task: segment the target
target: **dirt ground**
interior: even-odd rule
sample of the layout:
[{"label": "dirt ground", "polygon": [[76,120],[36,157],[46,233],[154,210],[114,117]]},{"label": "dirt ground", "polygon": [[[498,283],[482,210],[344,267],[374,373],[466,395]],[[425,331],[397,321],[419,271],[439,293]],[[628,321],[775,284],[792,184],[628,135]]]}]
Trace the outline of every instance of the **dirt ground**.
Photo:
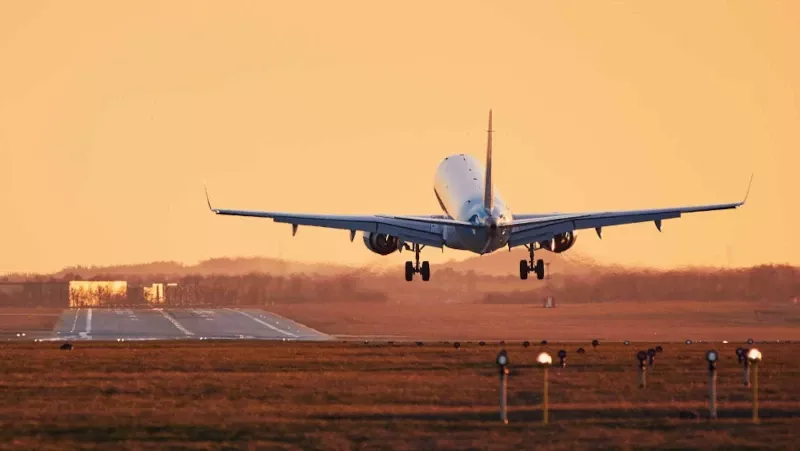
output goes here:
[{"label": "dirt ground", "polygon": [[329,303],[269,305],[266,309],[328,334],[358,336],[374,336],[417,339],[459,340],[542,340],[590,340],[594,338],[605,340],[660,340],[682,342],[686,340],[745,340],[749,338],[768,340],[800,340],[800,305],[774,306],[742,301],[719,302],[655,302],[614,302],[558,305],[554,308],[545,309],[539,303],[532,305],[508,304],[453,304]]},{"label": "dirt ground", "polygon": [[[479,344],[463,342],[459,348],[443,343],[408,344],[229,342],[93,343],[77,342],[73,351],[60,351],[57,343],[17,343],[0,346],[2,398],[0,405],[0,449],[137,449],[153,447],[191,449],[389,449],[472,448],[489,449],[684,448],[795,448],[800,426],[800,346],[791,344],[757,344],[765,356],[759,370],[761,425],[751,423],[751,390],[742,385],[742,370],[734,356],[735,344],[719,345],[719,420],[706,420],[707,384],[706,344],[663,344],[664,351],[648,371],[648,387],[640,390],[634,353],[653,344],[601,344],[596,350],[587,343],[523,347],[519,342]],[[550,368],[550,425],[541,425],[543,371],[533,363],[540,349],[556,354],[561,347],[568,351],[567,368]],[[498,372],[494,360],[501,346],[508,350],[511,363],[508,386],[509,424],[501,424],[498,413]],[[585,355],[574,352],[579,345],[586,348]]]}]

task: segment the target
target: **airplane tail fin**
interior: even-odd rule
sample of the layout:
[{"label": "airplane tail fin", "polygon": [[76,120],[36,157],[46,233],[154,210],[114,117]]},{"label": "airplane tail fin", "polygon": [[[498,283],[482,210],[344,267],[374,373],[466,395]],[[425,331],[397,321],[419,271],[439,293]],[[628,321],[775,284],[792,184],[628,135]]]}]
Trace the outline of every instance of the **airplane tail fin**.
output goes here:
[{"label": "airplane tail fin", "polygon": [[490,109],[489,113],[488,136],[487,145],[486,166],[485,183],[484,206],[487,210],[491,211],[493,207],[492,169],[492,135],[493,131],[492,126],[492,110]]}]

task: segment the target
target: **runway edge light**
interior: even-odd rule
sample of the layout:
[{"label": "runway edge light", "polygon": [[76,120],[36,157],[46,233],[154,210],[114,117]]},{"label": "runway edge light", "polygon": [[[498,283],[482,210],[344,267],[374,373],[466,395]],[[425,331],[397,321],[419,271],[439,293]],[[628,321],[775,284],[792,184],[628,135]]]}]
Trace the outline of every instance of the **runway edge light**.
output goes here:
[{"label": "runway edge light", "polygon": [[752,348],[747,353],[747,359],[750,364],[751,370],[752,387],[753,389],[752,393],[753,403],[753,423],[758,424],[760,421],[758,408],[758,368],[762,358],[761,352],[757,348]]},{"label": "runway edge light", "polygon": [[496,358],[496,364],[498,365],[500,382],[500,419],[504,424],[508,424],[507,411],[507,382],[509,358],[505,349],[501,349]]},{"label": "runway edge light", "polygon": [[717,364],[719,356],[717,350],[709,350],[706,354],[706,359],[708,363],[709,379],[709,416],[712,420],[717,418],[716,388],[717,376]]},{"label": "runway edge light", "polygon": [[552,357],[546,352],[540,352],[537,357],[537,363],[543,370],[543,403],[542,408],[543,412],[542,421],[545,426],[549,421],[549,413],[548,382],[548,370],[552,363]]}]

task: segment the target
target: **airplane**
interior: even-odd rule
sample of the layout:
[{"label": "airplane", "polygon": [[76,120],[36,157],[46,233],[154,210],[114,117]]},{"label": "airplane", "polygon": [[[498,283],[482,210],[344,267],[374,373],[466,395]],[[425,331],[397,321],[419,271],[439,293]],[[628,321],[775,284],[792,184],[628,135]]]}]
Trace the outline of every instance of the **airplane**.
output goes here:
[{"label": "airplane", "polygon": [[291,224],[294,237],[300,225],[349,230],[351,243],[357,231],[362,231],[364,244],[370,251],[383,256],[406,250],[415,252],[415,261],[405,261],[405,279],[411,282],[415,274],[420,274],[423,281],[430,281],[430,266],[428,261],[420,262],[420,252],[426,246],[464,250],[483,255],[508,247],[525,246],[529,253],[529,259],[519,261],[519,278],[525,281],[530,273],[535,273],[539,281],[545,278],[544,260],[534,258],[534,251],[541,249],[556,253],[566,252],[575,244],[578,230],[593,229],[601,240],[603,227],[653,221],[660,233],[663,220],[679,218],[682,214],[739,208],[746,203],[752,181],[752,175],[743,201],[731,203],[655,209],[577,213],[553,213],[513,214],[494,185],[492,179],[492,113],[490,109],[485,167],[475,158],[464,153],[446,157],[439,165],[434,178],[434,193],[444,215],[339,215],[237,210],[212,208],[207,189],[206,196],[209,209],[219,215],[270,218],[275,222]]}]

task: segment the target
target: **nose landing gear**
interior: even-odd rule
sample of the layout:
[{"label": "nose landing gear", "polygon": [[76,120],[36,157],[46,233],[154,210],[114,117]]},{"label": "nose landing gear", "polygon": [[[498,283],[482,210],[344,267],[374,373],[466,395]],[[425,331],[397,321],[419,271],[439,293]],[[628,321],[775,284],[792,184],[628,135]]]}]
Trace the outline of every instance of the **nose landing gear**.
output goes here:
[{"label": "nose landing gear", "polygon": [[538,280],[543,280],[545,275],[545,269],[543,260],[539,259],[534,262],[534,244],[529,244],[525,246],[529,251],[529,261],[524,260],[520,260],[520,278],[523,280],[527,280],[528,274],[532,272],[536,274]]},{"label": "nose landing gear", "polygon": [[430,281],[430,266],[428,261],[423,261],[420,265],[420,251],[425,247],[415,243],[413,245],[413,249],[415,253],[415,262],[409,261],[405,262],[405,277],[406,281],[412,281],[415,273],[421,274],[423,281]]}]

